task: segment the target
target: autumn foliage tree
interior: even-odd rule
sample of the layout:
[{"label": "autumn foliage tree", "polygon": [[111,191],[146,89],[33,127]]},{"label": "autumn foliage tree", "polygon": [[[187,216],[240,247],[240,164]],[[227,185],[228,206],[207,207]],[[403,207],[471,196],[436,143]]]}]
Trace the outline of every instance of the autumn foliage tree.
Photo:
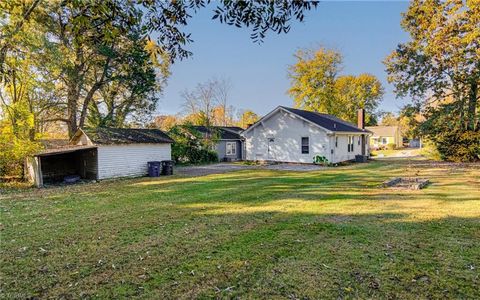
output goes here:
[{"label": "autumn foliage tree", "polygon": [[[0,2],[0,18],[2,22],[0,30],[0,68],[3,81],[9,72],[4,63],[18,51],[37,54],[33,62],[46,80],[54,82],[59,106],[64,106],[55,112],[48,121],[60,121],[66,123],[70,136],[79,128],[86,125],[90,113],[92,124],[122,125],[126,115],[150,109],[153,105],[140,101],[145,98],[155,102],[155,97],[137,89],[140,83],[128,84],[139,76],[139,71],[149,73],[150,63],[135,54],[135,49],[148,52],[160,78],[167,76],[168,64],[192,55],[185,47],[192,39],[186,29],[190,20],[200,9],[212,9],[212,19],[230,25],[250,28],[253,41],[262,41],[268,31],[287,33],[293,20],[303,20],[305,11],[316,7],[318,1],[220,1],[214,2],[207,0],[169,1],[130,1],[126,0],[82,1],[58,1],[6,0]],[[150,93],[155,91],[148,79],[144,86]],[[37,38],[38,44],[32,45],[29,34]],[[118,93],[111,86],[118,86],[122,92]]]},{"label": "autumn foliage tree", "polygon": [[260,119],[260,116],[251,110],[244,110],[239,116],[237,123],[236,122],[237,126],[238,126],[242,128],[246,128],[250,125],[254,124],[256,122]]},{"label": "autumn foliage tree", "polygon": [[411,41],[398,45],[396,50],[385,60],[389,81],[395,85],[395,92],[400,97],[410,96],[420,107],[426,119],[420,126],[421,133],[433,141],[445,159],[466,161],[480,159],[480,108],[479,104],[480,66],[480,6],[477,1],[433,0],[415,0],[410,5],[402,20],[402,27],[411,35]]},{"label": "autumn foliage tree", "polygon": [[[83,1],[2,0],[0,4],[0,80],[3,96],[8,86],[22,78],[31,83],[29,91],[22,100],[22,116],[26,109],[31,115],[28,139],[34,138],[39,129],[60,122],[67,126],[70,137],[81,126],[124,126],[131,119],[139,119],[151,113],[156,107],[157,99],[169,74],[170,63],[189,57],[192,53],[186,47],[193,40],[187,30],[189,21],[202,9],[209,9],[212,13],[212,20],[232,26],[250,28],[252,41],[261,42],[268,32],[287,33],[293,20],[303,21],[305,11],[316,8],[318,1],[218,1],[202,0],[168,1],[159,0],[145,1],[115,0]],[[4,115],[21,106],[14,100],[4,98],[0,116],[3,126],[7,126],[17,139],[25,139],[24,135],[18,133],[19,114]]]},{"label": "autumn foliage tree", "polygon": [[358,76],[350,75],[339,75],[343,67],[343,59],[341,54],[336,51],[322,47],[318,49],[299,49],[295,55],[296,63],[290,66],[288,74],[291,81],[291,86],[288,92],[294,99],[295,106],[303,109],[331,114],[351,122],[356,123],[356,111],[361,108],[365,109],[367,125],[375,122],[375,111],[383,97],[384,90],[380,82],[375,76],[365,73]]}]

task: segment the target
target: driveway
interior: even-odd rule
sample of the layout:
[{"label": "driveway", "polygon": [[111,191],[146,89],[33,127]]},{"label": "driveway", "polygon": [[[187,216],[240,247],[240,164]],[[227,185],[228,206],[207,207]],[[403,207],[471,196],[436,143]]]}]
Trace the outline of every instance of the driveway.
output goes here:
[{"label": "driveway", "polygon": [[254,165],[249,165],[237,163],[217,163],[215,164],[192,166],[180,166],[175,168],[175,173],[185,175],[196,176],[200,176],[212,174],[217,174],[240,170],[255,169],[275,170],[292,171],[298,171],[302,172],[309,171],[315,171],[327,168],[322,166],[306,164],[288,164],[284,163],[276,164]]}]

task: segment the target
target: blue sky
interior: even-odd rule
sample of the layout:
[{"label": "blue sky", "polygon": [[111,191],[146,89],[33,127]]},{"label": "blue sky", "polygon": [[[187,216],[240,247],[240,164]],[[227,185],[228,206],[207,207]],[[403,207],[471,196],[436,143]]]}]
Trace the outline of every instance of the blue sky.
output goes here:
[{"label": "blue sky", "polygon": [[321,45],[338,50],[344,55],[344,69],[342,73],[357,75],[364,72],[373,74],[381,80],[387,92],[379,109],[387,111],[397,111],[408,99],[395,99],[392,86],[387,83],[385,70],[382,60],[401,42],[408,40],[408,36],[400,27],[401,13],[407,9],[408,2],[387,1],[379,2],[332,2],[321,2],[315,11],[308,12],[303,23],[295,22],[288,34],[278,35],[270,32],[262,44],[253,43],[249,37],[250,32],[245,29],[240,29],[211,20],[212,11],[206,8],[192,18],[186,30],[192,33],[193,42],[186,47],[193,52],[193,56],[185,60],[177,62],[172,66],[172,73],[157,109],[157,114],[174,114],[181,111],[182,100],[180,94],[182,90],[193,88],[198,83],[213,77],[224,77],[232,82],[229,104],[239,109],[251,109],[263,116],[278,105],[293,106],[293,99],[285,93],[290,85],[287,75],[287,67],[295,62],[293,55],[296,49]]}]

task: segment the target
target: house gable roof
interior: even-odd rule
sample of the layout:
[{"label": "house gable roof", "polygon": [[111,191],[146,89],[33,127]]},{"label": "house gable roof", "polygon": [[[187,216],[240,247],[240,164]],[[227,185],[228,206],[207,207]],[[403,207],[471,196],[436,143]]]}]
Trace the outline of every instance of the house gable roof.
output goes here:
[{"label": "house gable roof", "polygon": [[332,115],[321,113],[297,109],[292,108],[283,106],[280,106],[262,118],[243,132],[246,132],[260,123],[264,120],[272,115],[279,110],[283,110],[293,114],[323,129],[328,132],[332,133],[336,132],[341,133],[341,132],[356,133],[371,133],[367,130],[359,128],[353,124],[345,121]]},{"label": "house gable roof", "polygon": [[285,109],[290,112],[300,116],[330,131],[335,132],[368,132],[360,128],[351,123],[350,123],[332,115],[321,113],[303,110],[286,107],[281,107]]},{"label": "house gable roof", "polygon": [[232,131],[236,133],[239,133],[243,131],[244,129],[240,127],[236,126],[221,126],[221,128],[227,130]]},{"label": "house gable roof", "polygon": [[398,129],[398,126],[372,126],[368,127],[365,127],[369,130],[375,135],[373,136],[395,136]]},{"label": "house gable roof", "polygon": [[193,128],[204,135],[207,134],[218,133],[219,135],[219,139],[222,140],[238,140],[242,139],[242,138],[239,133],[244,130],[242,128],[238,127],[234,127],[212,126],[208,127],[204,126],[192,126]]},{"label": "house gable roof", "polygon": [[81,129],[93,144],[123,144],[146,143],[173,143],[174,141],[164,132],[158,129],[148,129],[126,128],[97,127],[99,128],[83,128]]}]

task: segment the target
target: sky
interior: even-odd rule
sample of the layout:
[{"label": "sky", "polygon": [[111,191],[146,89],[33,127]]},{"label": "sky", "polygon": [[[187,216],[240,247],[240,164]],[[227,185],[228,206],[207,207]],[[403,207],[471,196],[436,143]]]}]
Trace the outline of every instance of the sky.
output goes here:
[{"label": "sky", "polygon": [[322,46],[340,51],[344,58],[344,67],[342,74],[357,75],[363,73],[369,73],[378,77],[386,91],[379,110],[397,112],[402,105],[408,102],[408,99],[395,99],[392,85],[388,84],[383,59],[395,49],[397,44],[409,40],[408,34],[400,28],[401,14],[408,8],[408,2],[388,1],[365,2],[359,1],[349,2],[331,1],[320,3],[317,9],[307,13],[303,23],[293,22],[289,33],[279,35],[270,31],[262,44],[254,43],[249,36],[251,31],[223,24],[211,19],[213,12],[209,9],[205,9],[194,15],[185,30],[191,33],[194,42],[186,46],[193,54],[190,58],[176,62],[171,67],[172,74],[157,107],[157,114],[175,114],[181,111],[183,102],[180,93],[186,89],[193,89],[198,83],[206,81],[211,78],[226,78],[232,83],[228,104],[238,109],[251,109],[262,116],[279,105],[293,106],[293,100],[286,92],[291,84],[287,76],[288,66],[296,63],[293,55],[298,49]]}]

